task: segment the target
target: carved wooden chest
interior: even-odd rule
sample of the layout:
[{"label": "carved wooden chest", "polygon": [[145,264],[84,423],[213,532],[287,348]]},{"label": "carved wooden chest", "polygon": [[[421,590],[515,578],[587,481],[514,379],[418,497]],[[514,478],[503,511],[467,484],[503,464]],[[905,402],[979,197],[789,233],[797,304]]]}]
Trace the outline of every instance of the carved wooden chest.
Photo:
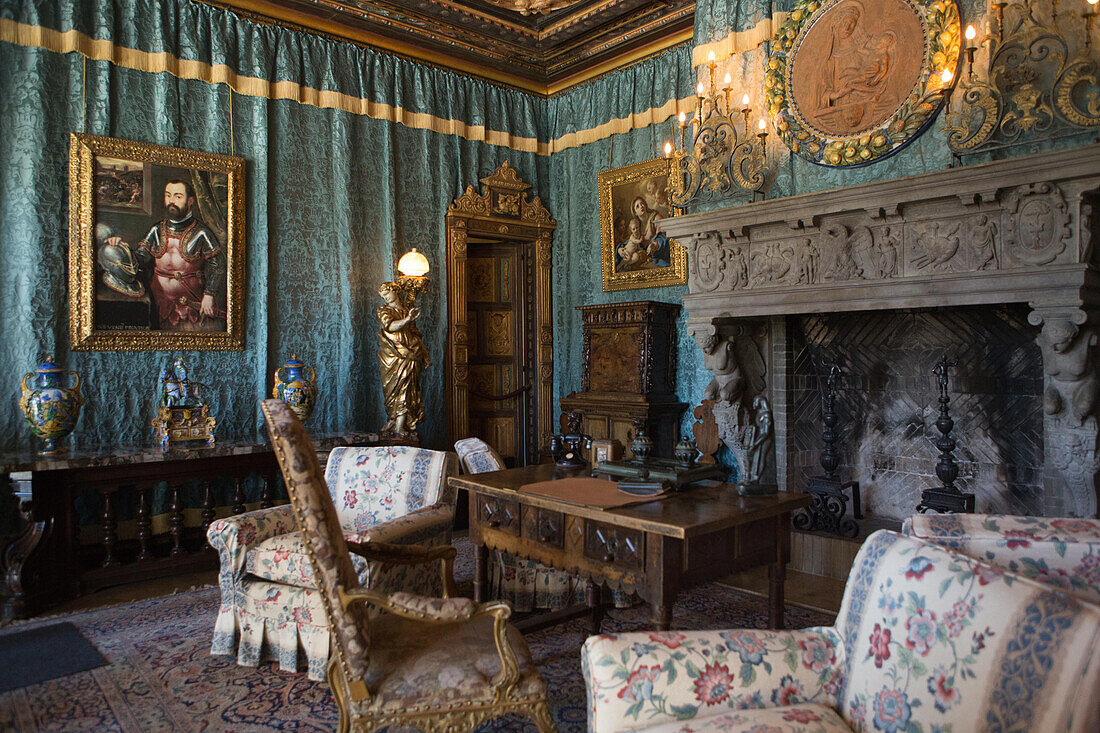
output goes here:
[{"label": "carved wooden chest", "polygon": [[619,439],[629,450],[634,420],[642,420],[655,446],[655,456],[670,457],[676,440],[681,415],[687,405],[679,401],[675,393],[676,347],[676,323],[681,305],[649,301],[604,304],[577,307],[582,314],[583,340],[581,390],[561,399],[563,413],[577,412],[582,415],[582,430],[594,438]]}]

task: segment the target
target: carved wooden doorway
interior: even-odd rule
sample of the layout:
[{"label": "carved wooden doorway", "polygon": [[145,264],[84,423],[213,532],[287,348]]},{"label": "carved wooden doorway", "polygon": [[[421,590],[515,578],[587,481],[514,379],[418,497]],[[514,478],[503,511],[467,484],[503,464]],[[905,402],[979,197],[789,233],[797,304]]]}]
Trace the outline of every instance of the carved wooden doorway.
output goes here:
[{"label": "carved wooden doorway", "polygon": [[506,161],[492,175],[481,179],[483,194],[470,187],[452,203],[446,216],[448,301],[447,388],[449,430],[452,441],[471,436],[482,438],[514,466],[537,462],[539,448],[548,443],[552,425],[553,364],[550,304],[550,273],[552,237],[556,224],[538,198],[528,201],[528,188]]}]

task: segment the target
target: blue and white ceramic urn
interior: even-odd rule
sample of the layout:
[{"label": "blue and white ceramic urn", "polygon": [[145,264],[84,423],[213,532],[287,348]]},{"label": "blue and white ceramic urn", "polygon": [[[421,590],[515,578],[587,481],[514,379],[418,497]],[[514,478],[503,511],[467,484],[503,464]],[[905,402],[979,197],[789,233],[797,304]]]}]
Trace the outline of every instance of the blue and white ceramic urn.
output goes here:
[{"label": "blue and white ceramic urn", "polygon": [[[69,372],[73,380],[72,388],[63,387],[62,381],[65,370],[49,358],[39,365],[35,373],[26,373],[21,380],[20,406],[26,421],[32,432],[46,443],[40,454],[48,455],[59,452],[56,443],[74,430],[83,401],[80,386],[80,379],[76,372]],[[33,384],[28,384],[28,379],[34,377]]]},{"label": "blue and white ceramic urn", "polygon": [[[284,400],[303,422],[308,419],[315,405],[317,394],[316,376],[312,367],[307,366],[294,355],[291,359],[274,372],[275,384],[272,396]],[[305,373],[308,369],[308,379]]]}]

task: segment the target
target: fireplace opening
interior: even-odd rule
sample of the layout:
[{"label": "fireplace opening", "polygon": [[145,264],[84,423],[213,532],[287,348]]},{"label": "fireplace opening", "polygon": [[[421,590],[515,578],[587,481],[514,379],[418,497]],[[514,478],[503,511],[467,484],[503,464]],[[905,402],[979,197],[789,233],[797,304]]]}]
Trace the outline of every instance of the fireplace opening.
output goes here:
[{"label": "fireplace opening", "polygon": [[788,487],[803,491],[810,476],[821,474],[823,363],[836,362],[843,372],[836,386],[841,477],[860,481],[864,513],[882,518],[901,519],[913,513],[924,489],[941,485],[934,472],[941,453],[936,447],[939,387],[932,369],[943,354],[959,362],[950,375],[949,397],[959,475],[956,486],[975,495],[977,512],[1044,516],[1050,502],[1044,495],[1043,398],[1042,357],[1036,339],[1039,329],[1028,323],[1028,306],[1019,304],[910,310],[890,310],[786,316],[792,363],[787,381],[788,429]]}]

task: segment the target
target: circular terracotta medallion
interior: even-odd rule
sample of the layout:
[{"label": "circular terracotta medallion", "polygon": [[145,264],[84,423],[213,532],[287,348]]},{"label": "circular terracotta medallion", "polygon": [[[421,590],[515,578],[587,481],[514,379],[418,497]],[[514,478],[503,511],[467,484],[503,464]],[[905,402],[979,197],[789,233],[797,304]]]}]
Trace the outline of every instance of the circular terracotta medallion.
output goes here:
[{"label": "circular terracotta medallion", "polygon": [[798,3],[772,43],[765,84],[769,106],[777,131],[792,151],[815,163],[837,167],[865,165],[897,151],[925,130],[944,100],[943,69],[956,70],[959,52],[959,15],[955,0],[817,0]]}]

